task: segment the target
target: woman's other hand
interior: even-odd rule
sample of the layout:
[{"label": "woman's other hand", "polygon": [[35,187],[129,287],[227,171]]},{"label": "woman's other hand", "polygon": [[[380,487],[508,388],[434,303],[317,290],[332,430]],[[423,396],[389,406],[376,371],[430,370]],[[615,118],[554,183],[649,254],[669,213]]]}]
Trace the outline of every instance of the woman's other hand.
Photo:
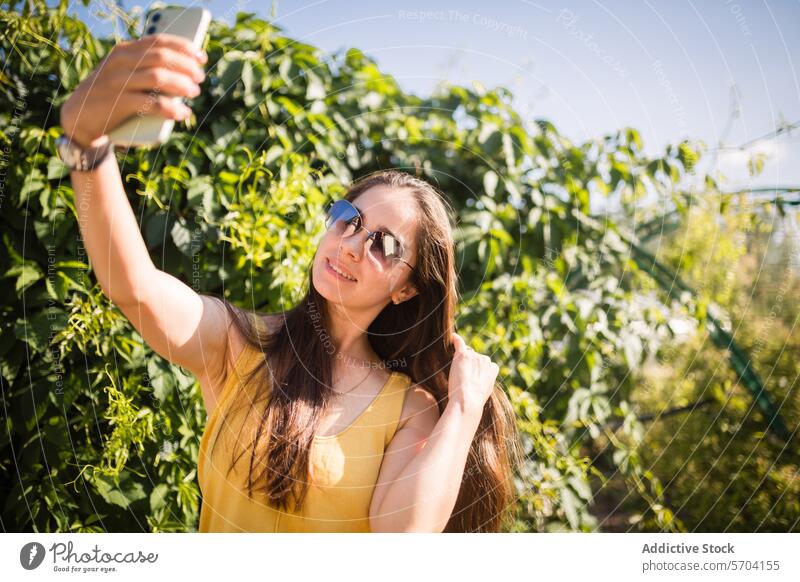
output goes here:
[{"label": "woman's other hand", "polygon": [[493,362],[488,356],[478,353],[468,346],[460,335],[453,333],[452,338],[455,351],[448,378],[448,390],[449,404],[457,405],[467,412],[480,415],[494,388],[495,381],[499,372],[499,366]]}]

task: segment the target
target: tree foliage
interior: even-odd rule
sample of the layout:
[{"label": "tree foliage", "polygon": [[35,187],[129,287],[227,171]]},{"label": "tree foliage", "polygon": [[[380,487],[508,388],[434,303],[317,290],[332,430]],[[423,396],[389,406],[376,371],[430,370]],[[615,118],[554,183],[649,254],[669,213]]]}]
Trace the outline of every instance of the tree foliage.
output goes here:
[{"label": "tree foliage", "polygon": [[[300,296],[323,222],[323,209],[355,177],[383,168],[402,168],[436,183],[458,211],[458,263],[462,298],[458,324],[476,349],[492,356],[516,409],[528,459],[518,478],[517,531],[590,530],[599,525],[591,511],[598,489],[615,476],[644,507],[640,528],[672,531],[682,527],[665,502],[661,483],[638,454],[644,434],[634,406],[635,371],[674,334],[668,323],[678,316],[702,326],[704,303],[691,296],[665,293],[631,256],[638,239],[625,225],[592,215],[591,198],[609,199],[632,217],[647,197],[683,212],[692,200],[684,186],[702,152],[697,144],[680,143],[656,158],[645,156],[638,132],[631,128],[575,145],[546,120],[526,121],[511,106],[512,94],[503,88],[449,86],[426,98],[409,94],[356,48],[330,55],[283,35],[279,26],[242,12],[233,26],[211,23],[207,79],[193,105],[195,115],[160,148],[117,153],[127,193],[155,264],[201,292],[220,293],[244,308],[272,311],[290,307]],[[113,45],[113,39],[94,38],[83,22],[67,13],[67,2],[52,7],[38,2],[5,2],[1,23],[0,123],[4,176],[0,198],[4,253],[0,253],[2,328],[0,360],[5,429],[0,436],[0,463],[6,476],[2,490],[2,522],[7,529],[45,531],[190,531],[196,528],[201,500],[196,478],[197,451],[205,416],[196,379],[152,352],[118,310],[101,293],[81,244],[68,172],[55,155],[59,106]],[[593,442],[608,445],[593,458]],[[675,264],[676,273],[691,266]]]}]

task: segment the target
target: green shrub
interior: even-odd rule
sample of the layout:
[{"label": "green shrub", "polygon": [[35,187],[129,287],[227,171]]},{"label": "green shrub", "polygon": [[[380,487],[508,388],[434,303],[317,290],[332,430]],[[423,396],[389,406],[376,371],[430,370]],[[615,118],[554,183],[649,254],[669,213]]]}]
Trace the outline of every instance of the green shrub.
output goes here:
[{"label": "green shrub", "polygon": [[[511,106],[507,89],[448,87],[425,99],[406,93],[357,48],[327,57],[314,47],[286,37],[276,25],[242,12],[233,26],[211,23],[207,80],[194,104],[195,116],[158,149],[117,153],[126,190],[155,263],[202,293],[215,292],[248,309],[275,311],[294,304],[323,225],[321,209],[354,178],[378,169],[397,167],[426,177],[446,192],[459,214],[458,250],[463,301],[458,324],[475,348],[493,356],[517,411],[529,459],[520,475],[517,531],[590,530],[599,525],[591,511],[597,488],[619,474],[629,493],[643,502],[650,529],[679,529],[663,499],[657,477],[643,467],[637,451],[643,433],[631,402],[635,386],[631,375],[670,333],[667,323],[675,315],[697,316],[694,297],[675,298],[648,284],[652,274],[631,259],[632,238],[619,225],[590,216],[589,195],[616,196],[625,209],[634,209],[648,189],[660,200],[686,207],[686,193],[679,188],[700,152],[693,144],[680,143],[655,160],[644,155],[638,132],[628,128],[581,145],[573,144],[544,119],[530,127]],[[0,438],[2,521],[6,529],[29,531],[194,531],[201,501],[196,479],[197,451],[206,417],[195,378],[155,354],[99,289],[80,240],[68,173],[55,155],[59,106],[115,42],[93,37],[62,1],[53,8],[40,1],[6,2],[0,16],[0,51],[6,64],[0,76],[0,138],[4,145],[1,211],[4,253],[0,253],[2,332],[0,339],[0,373],[6,426]],[[590,458],[592,445],[609,442],[601,457]]]}]

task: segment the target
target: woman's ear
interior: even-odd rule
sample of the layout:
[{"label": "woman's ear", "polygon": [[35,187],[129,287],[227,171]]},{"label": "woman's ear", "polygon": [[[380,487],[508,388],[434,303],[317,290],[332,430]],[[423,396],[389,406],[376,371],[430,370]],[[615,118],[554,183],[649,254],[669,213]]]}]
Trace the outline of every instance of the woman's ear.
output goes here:
[{"label": "woman's ear", "polygon": [[391,298],[392,298],[393,303],[398,304],[403,302],[417,295],[418,293],[417,289],[412,285],[410,284],[405,286],[397,292],[393,293]]}]

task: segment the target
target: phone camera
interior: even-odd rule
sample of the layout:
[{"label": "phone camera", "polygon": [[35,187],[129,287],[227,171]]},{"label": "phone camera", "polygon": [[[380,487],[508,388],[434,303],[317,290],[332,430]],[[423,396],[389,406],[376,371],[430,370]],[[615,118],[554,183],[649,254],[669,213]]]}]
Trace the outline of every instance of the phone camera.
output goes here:
[{"label": "phone camera", "polygon": [[161,17],[161,14],[157,12],[152,15],[151,20],[152,23],[155,23],[159,21]]},{"label": "phone camera", "polygon": [[156,31],[157,30],[155,26],[150,26],[147,30],[147,34],[150,35],[150,34],[154,34]]}]

